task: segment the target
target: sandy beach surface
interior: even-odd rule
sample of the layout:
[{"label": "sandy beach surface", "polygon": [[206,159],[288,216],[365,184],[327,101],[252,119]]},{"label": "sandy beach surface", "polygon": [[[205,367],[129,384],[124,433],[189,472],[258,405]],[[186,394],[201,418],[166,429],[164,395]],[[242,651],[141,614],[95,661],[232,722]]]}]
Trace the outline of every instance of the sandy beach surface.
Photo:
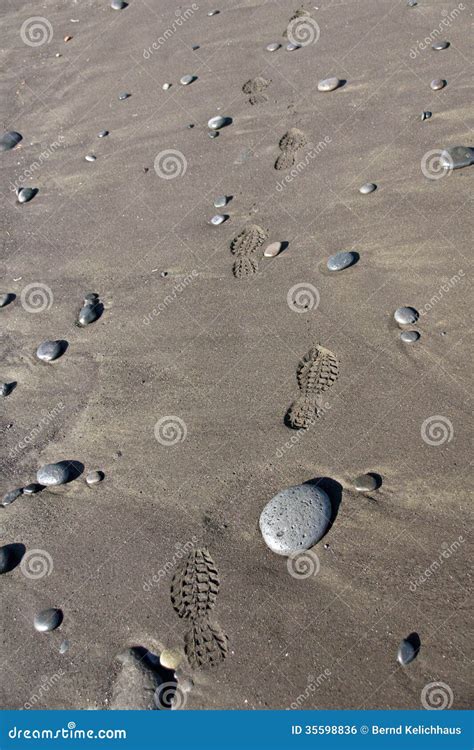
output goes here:
[{"label": "sandy beach surface", "polygon": [[[18,131],[24,137],[15,149],[0,153],[1,219],[1,290],[17,297],[1,310],[1,381],[18,384],[2,401],[2,494],[32,483],[41,465],[64,460],[81,462],[85,472],[70,483],[20,497],[0,511],[0,545],[25,545],[23,562],[1,577],[1,705],[5,708],[113,708],[118,683],[130,706],[140,705],[142,682],[123,675],[116,657],[130,647],[182,650],[187,623],[172,609],[171,580],[190,550],[209,550],[221,585],[211,617],[227,640],[227,656],[215,669],[193,669],[183,660],[180,673],[194,683],[183,695],[184,708],[421,708],[432,683],[441,683],[442,701],[456,709],[470,706],[469,529],[472,525],[470,436],[472,185],[474,166],[441,174],[426,155],[455,145],[473,146],[470,74],[469,4],[424,0],[409,8],[405,0],[320,0],[318,4],[249,0],[189,3],[131,0],[123,11],[113,11],[108,0],[3,0],[1,131]],[[310,573],[298,572],[265,545],[258,524],[263,507],[278,491],[315,478],[328,489],[334,513],[332,525],[309,555]],[[339,378],[324,396],[322,416],[307,430],[290,430],[284,417],[297,394],[297,365],[314,344],[330,350],[339,360]],[[277,258],[260,258],[256,272],[236,279],[230,243],[248,225],[259,225],[269,242],[289,243]],[[291,169],[275,169],[280,139],[292,127],[306,136]],[[392,315],[405,304],[419,311],[419,342],[405,345]],[[81,329],[74,324],[85,293],[97,292],[105,308],[99,320]],[[314,38],[287,52],[289,23],[298,10]],[[63,610],[60,628],[43,634],[32,626],[36,613],[51,606]],[[68,349],[55,363],[38,361],[35,350],[45,339],[67,340]],[[416,632],[422,643],[416,659],[405,667],[396,662],[399,643]],[[338,273],[326,270],[327,257],[344,249],[359,253],[358,263]],[[374,492],[356,492],[353,478],[368,471],[380,475],[383,485]],[[214,139],[208,137],[208,119],[219,114],[233,119]],[[14,190],[25,185],[39,189],[32,201],[19,205]],[[320,93],[317,82],[336,75],[344,83],[335,91]],[[84,478],[92,470],[104,471],[105,481],[89,487]],[[43,41],[28,33],[31,17],[39,17]],[[219,195],[233,196],[224,209],[212,206]],[[362,196],[359,186],[374,181],[377,191]],[[208,221],[221,211],[229,217],[218,227]],[[431,41],[449,40],[448,49],[433,51]],[[448,84],[436,92],[429,85],[438,77]],[[184,74],[198,77],[188,86],[178,83]],[[283,45],[273,53],[265,49],[273,41]]]}]

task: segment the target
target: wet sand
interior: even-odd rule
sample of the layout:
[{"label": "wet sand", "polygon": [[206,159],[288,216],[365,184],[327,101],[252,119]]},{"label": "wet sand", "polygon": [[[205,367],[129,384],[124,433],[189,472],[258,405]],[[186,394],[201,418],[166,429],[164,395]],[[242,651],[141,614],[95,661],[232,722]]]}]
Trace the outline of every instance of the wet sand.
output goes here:
[{"label": "wet sand", "polygon": [[[108,706],[115,656],[129,646],[182,648],[185,628],[170,604],[170,582],[183,547],[207,547],[219,569],[220,591],[214,615],[229,638],[229,657],[214,672],[195,672],[186,708],[384,708],[420,708],[422,688],[435,681],[449,685],[455,709],[469,706],[468,528],[472,523],[469,496],[470,253],[469,196],[474,166],[433,181],[422,174],[419,162],[428,151],[470,142],[468,75],[470,11],[466,7],[441,34],[452,43],[446,51],[411,50],[446,18],[449,3],[356,0],[305,6],[321,29],[318,42],[287,53],[283,34],[298,4],[254,2],[222,3],[216,17],[208,0],[175,24],[189,6],[131,0],[128,9],[114,13],[105,3],[44,1],[40,10],[30,2],[8,0],[4,12],[2,127],[24,135],[17,149],[0,154],[2,201],[1,291],[16,293],[17,300],[0,311],[2,328],[1,379],[19,383],[2,404],[2,492],[29,484],[42,464],[67,459],[82,461],[87,471],[73,483],[17,500],[0,514],[1,541],[47,552],[52,561],[50,574],[34,580],[18,568],[2,576],[1,634],[4,708],[98,708]],[[328,533],[314,549],[321,565],[318,574],[298,581],[288,573],[286,560],[266,548],[257,525],[262,508],[280,489],[318,477],[330,478],[340,490],[338,513]],[[308,432],[289,430],[283,418],[295,396],[297,363],[315,342],[327,347],[340,359],[340,376],[328,395],[326,413]],[[258,272],[245,280],[233,277],[230,242],[249,222],[265,228],[269,241],[289,241],[281,256],[260,261]],[[280,137],[295,126],[309,139],[296,158],[305,164],[290,181],[274,168]],[[421,310],[419,343],[403,346],[392,313],[402,304]],[[46,17],[55,31],[50,42],[33,48],[22,41],[20,27],[33,14]],[[80,330],[74,324],[84,293],[97,291],[106,307],[100,321]],[[155,156],[171,148],[184,156],[186,171],[172,180],[160,178],[154,168]],[[153,434],[158,419],[175,416],[185,424],[185,440],[163,446]],[[290,308],[286,296],[297,283],[318,289],[319,305],[301,314]],[[27,285],[47,285],[53,300],[39,314],[27,311],[20,298]],[[34,613],[49,606],[61,607],[65,618],[59,630],[44,634],[33,630]],[[421,439],[422,423],[438,415],[452,426],[451,438],[436,446]],[[68,340],[69,348],[59,361],[45,365],[33,356],[39,343],[48,338]],[[404,669],[395,662],[399,642],[414,630],[422,638],[419,657]],[[324,271],[328,255],[351,248],[361,254],[358,264],[335,275]],[[368,496],[352,490],[352,479],[367,470],[381,474],[383,487]],[[241,86],[258,75],[269,81],[264,100],[251,106]],[[232,194],[224,225],[209,226],[215,197]],[[234,119],[213,141],[207,136],[207,120],[218,113]],[[18,206],[11,185],[39,188],[32,202]],[[335,92],[318,93],[317,82],[332,75],[348,82]],[[105,480],[95,488],[85,485],[86,472],[104,470]],[[364,197],[357,189],[368,180],[377,183],[377,192]],[[442,91],[429,90],[435,77],[449,81]],[[178,84],[185,73],[199,76],[189,87]],[[264,49],[274,40],[285,45],[273,54]],[[423,109],[434,112],[430,121],[418,119]],[[65,655],[58,652],[64,638],[71,644]]]}]

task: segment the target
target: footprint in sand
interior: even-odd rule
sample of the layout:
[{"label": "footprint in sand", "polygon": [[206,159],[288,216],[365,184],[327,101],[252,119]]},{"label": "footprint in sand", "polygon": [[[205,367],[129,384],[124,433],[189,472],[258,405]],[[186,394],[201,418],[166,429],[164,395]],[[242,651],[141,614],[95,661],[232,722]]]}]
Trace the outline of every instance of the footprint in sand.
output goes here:
[{"label": "footprint in sand", "polygon": [[242,86],[242,90],[248,97],[248,102],[253,105],[268,101],[268,97],[264,92],[271,82],[261,77],[257,77],[249,80]]},{"label": "footprint in sand", "polygon": [[335,354],[321,346],[315,344],[299,363],[296,374],[300,394],[290,407],[285,418],[287,425],[295,429],[307,429],[322,412],[319,406],[319,396],[331,387],[338,378],[339,370],[339,363]]},{"label": "footprint in sand", "polygon": [[283,170],[291,168],[294,164],[297,151],[303,147],[307,142],[307,137],[302,131],[296,128],[292,128],[286,132],[280,140],[279,147],[282,153],[278,157],[275,163],[275,170]]},{"label": "footprint in sand", "polygon": [[233,267],[234,276],[238,278],[244,278],[256,273],[258,269],[258,264],[263,254],[259,251],[267,236],[267,232],[258,225],[249,225],[234,238],[231,243],[231,253],[236,256]]},{"label": "footprint in sand", "polygon": [[214,667],[221,663],[226,657],[228,653],[228,638],[217,623],[213,623],[206,618],[192,622],[192,626],[186,633],[184,637],[184,648],[187,659],[190,665],[194,669],[209,669]]}]

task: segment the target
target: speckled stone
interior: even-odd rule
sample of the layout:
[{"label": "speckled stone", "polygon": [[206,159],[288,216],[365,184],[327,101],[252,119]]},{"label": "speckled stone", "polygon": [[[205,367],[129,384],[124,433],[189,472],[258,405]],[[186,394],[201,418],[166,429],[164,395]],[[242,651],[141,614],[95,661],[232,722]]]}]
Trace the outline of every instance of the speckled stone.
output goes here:
[{"label": "speckled stone", "polygon": [[38,483],[45,486],[54,486],[66,483],[70,478],[70,471],[68,461],[63,461],[57,463],[47,464],[39,469],[36,476]]},{"label": "speckled stone", "polygon": [[8,150],[14,149],[22,139],[22,135],[15,131],[8,131],[3,134],[0,139],[0,153]]},{"label": "speckled stone", "polygon": [[439,90],[444,88],[447,84],[446,80],[442,79],[436,79],[431,82],[430,86],[432,90]]},{"label": "speckled stone", "polygon": [[454,146],[443,150],[440,156],[440,165],[445,168],[450,169],[457,169],[469,166],[474,163],[474,148],[465,146]]},{"label": "speckled stone", "polygon": [[419,314],[414,307],[400,307],[395,311],[394,316],[395,321],[400,325],[409,325],[413,324],[419,319]]},{"label": "speckled stone", "polygon": [[436,51],[447,49],[450,45],[451,44],[447,41],[436,41],[432,43],[432,49]]},{"label": "speckled stone", "polygon": [[57,340],[56,341],[48,340],[39,345],[37,349],[36,355],[40,360],[48,362],[53,361],[60,357],[63,352],[63,347],[61,341]]},{"label": "speckled stone", "polygon": [[419,340],[420,338],[420,334],[418,331],[412,330],[410,331],[402,331],[400,335],[400,339],[405,343],[410,344],[415,342]]},{"label": "speckled stone", "polygon": [[281,44],[274,42],[275,43],[271,43],[266,46],[266,50],[270,52],[273,52],[281,48]]},{"label": "speckled stone", "polygon": [[344,251],[335,254],[329,257],[327,261],[327,267],[329,271],[338,271],[343,270],[356,263],[358,259],[358,255],[356,253],[349,251],[348,252]]},{"label": "speckled stone", "polygon": [[324,79],[319,82],[317,87],[320,92],[328,92],[332,91],[336,89],[341,85],[342,81],[335,77]]},{"label": "speckled stone", "polygon": [[375,191],[377,188],[376,184],[372,183],[366,183],[359,188],[359,192],[364,195],[369,194]]},{"label": "speckled stone", "polygon": [[6,493],[3,497],[0,503],[1,507],[6,507],[17,499],[22,493],[22,488],[17,488]]},{"label": "speckled stone", "polygon": [[360,475],[354,480],[354,487],[357,491],[362,492],[370,492],[378,489],[379,484],[375,476],[369,473]]},{"label": "speckled stone", "polygon": [[61,610],[56,608],[44,609],[36,615],[34,619],[34,627],[39,632],[48,632],[54,630],[59,627],[63,619],[63,614]]},{"label": "speckled stone", "polygon": [[290,555],[308,549],[321,539],[327,529],[330,522],[332,510],[330,500],[327,494],[315,484],[306,483],[282,490],[270,500],[264,508],[260,516],[260,529],[264,540],[268,547],[274,552],[281,555]]},{"label": "speckled stone", "polygon": [[103,472],[98,470],[96,471],[89,472],[86,478],[86,481],[88,485],[92,486],[102,482],[105,476]]}]

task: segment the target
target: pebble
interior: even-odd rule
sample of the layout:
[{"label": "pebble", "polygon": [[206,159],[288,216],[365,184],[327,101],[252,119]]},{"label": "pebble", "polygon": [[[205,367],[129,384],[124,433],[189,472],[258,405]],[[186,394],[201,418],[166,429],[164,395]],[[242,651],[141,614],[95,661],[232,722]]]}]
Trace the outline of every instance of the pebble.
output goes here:
[{"label": "pebble", "polygon": [[119,94],[118,99],[122,101],[127,99],[132,95],[126,92],[123,92]]},{"label": "pebble", "polygon": [[69,645],[70,645],[68,640],[64,640],[61,644],[59,649],[59,653],[62,654],[66,653],[69,649]]},{"label": "pebble", "polygon": [[283,243],[278,241],[270,244],[265,248],[264,252],[264,256],[271,258],[275,257],[279,255],[283,248]]},{"label": "pebble", "polygon": [[394,316],[395,321],[400,325],[409,325],[415,323],[418,319],[419,315],[415,308],[409,307],[400,307],[395,311]]},{"label": "pebble", "polygon": [[164,90],[168,90],[171,86],[173,84],[169,83],[165,83],[162,85],[162,89]]},{"label": "pebble", "polygon": [[446,168],[457,169],[474,164],[474,148],[463,146],[454,146],[443,150],[440,156],[440,165]]},{"label": "pebble", "polygon": [[289,42],[286,47],[287,51],[294,51],[300,48],[301,45],[300,45],[293,43]]},{"label": "pebble", "polygon": [[98,138],[103,138],[109,135],[109,131],[107,130],[101,130],[98,134]]},{"label": "pebble", "polygon": [[0,295],[0,308],[2,308],[6,306],[10,303],[15,299],[15,295],[11,293],[3,293],[1,294]]},{"label": "pebble", "polygon": [[319,82],[317,87],[320,92],[328,92],[332,91],[336,89],[341,85],[342,81],[335,77],[324,79]]},{"label": "pebble", "polygon": [[332,511],[330,499],[324,491],[312,483],[306,483],[282,490],[270,500],[264,508],[260,516],[260,529],[264,540],[268,547],[277,554],[290,555],[308,549],[321,539],[328,527]]},{"label": "pebble", "polygon": [[3,397],[7,397],[13,390],[16,384],[17,383],[12,383],[2,382],[4,383],[0,383],[0,396]]},{"label": "pebble", "polygon": [[450,45],[451,44],[447,41],[437,41],[432,43],[432,49],[436,51],[441,50],[447,49]]},{"label": "pebble", "polygon": [[370,492],[378,489],[379,483],[377,479],[373,474],[368,473],[366,474],[360,475],[355,479],[353,483],[356,490],[360,492]]},{"label": "pebble", "polygon": [[38,483],[44,486],[55,486],[64,484],[70,479],[71,475],[68,461],[63,461],[57,463],[47,464],[41,467],[37,472],[36,476]]},{"label": "pebble", "polygon": [[418,331],[412,330],[410,331],[402,331],[400,335],[400,339],[405,343],[413,343],[419,340],[420,338],[420,334]]},{"label": "pebble", "polygon": [[403,639],[401,642],[398,650],[397,659],[400,665],[404,666],[408,664],[416,658],[419,649],[411,641],[407,639]]},{"label": "pebble", "polygon": [[208,136],[212,139],[217,138],[219,135],[220,134],[216,131],[212,131],[212,130],[208,132]]},{"label": "pebble", "polygon": [[223,116],[215,116],[208,121],[208,127],[212,130],[218,130],[228,125],[232,122],[231,118]]},{"label": "pebble", "polygon": [[191,75],[185,75],[180,79],[180,83],[183,85],[188,85],[192,83],[196,80],[197,80],[197,76]]},{"label": "pebble", "polygon": [[376,184],[372,183],[366,183],[359,188],[359,192],[362,194],[369,194],[375,191],[377,188]]},{"label": "pebble", "polygon": [[219,14],[221,12],[218,10],[212,10],[207,13],[207,15],[211,17],[212,16]]},{"label": "pebble", "polygon": [[274,42],[275,43],[271,43],[266,46],[266,50],[270,52],[273,52],[277,50],[281,47],[281,44]]},{"label": "pebble", "polygon": [[91,303],[98,300],[100,296],[96,293],[92,292],[88,292],[84,297],[84,303],[87,304]]},{"label": "pebble", "polygon": [[87,475],[86,480],[87,484],[91,486],[95,485],[101,482],[105,478],[105,474],[101,471],[92,471]]},{"label": "pebble", "polygon": [[25,203],[30,201],[38,192],[37,188],[26,187],[22,187],[17,189],[17,198],[19,203]]},{"label": "pebble", "polygon": [[18,561],[18,555],[15,551],[14,545],[6,545],[0,548],[0,575],[11,571],[15,567]]},{"label": "pebble", "polygon": [[89,162],[93,162],[97,160],[96,159],[97,157],[93,154],[89,154],[85,156],[85,160]]},{"label": "pebble", "polygon": [[37,483],[31,483],[24,487],[23,490],[23,494],[30,495],[35,494],[41,490],[43,486]]},{"label": "pebble", "polygon": [[174,670],[178,668],[182,661],[182,654],[178,650],[168,649],[164,649],[160,655],[160,665],[167,669]]},{"label": "pebble", "polygon": [[73,39],[73,36],[69,35],[66,35],[64,38],[64,42],[67,42]]},{"label": "pebble", "polygon": [[95,300],[88,302],[86,302],[79,312],[78,317],[77,324],[82,327],[86,326],[96,321],[100,317],[102,310],[102,305]]},{"label": "pebble", "polygon": [[199,49],[200,47],[201,46],[196,44],[192,46],[192,50],[195,51]]},{"label": "pebble", "polygon": [[1,136],[0,141],[0,152],[6,151],[15,148],[22,139],[22,135],[15,131],[7,131]]},{"label": "pebble", "polygon": [[328,270],[333,271],[339,271],[344,269],[356,263],[358,259],[358,255],[355,253],[350,251],[348,252],[344,251],[335,254],[329,257],[327,261],[327,266]]},{"label": "pebble", "polygon": [[112,0],[111,6],[110,7],[115,10],[121,10],[126,8],[128,4],[123,0]]},{"label": "pebble", "polygon": [[446,80],[442,79],[436,79],[431,82],[430,86],[432,90],[439,90],[445,87],[447,83]]},{"label": "pebble", "polygon": [[54,341],[48,340],[40,344],[36,352],[37,357],[41,360],[46,362],[53,361],[60,357],[63,352],[63,347],[62,342],[58,340]]},{"label": "pebble", "polygon": [[0,504],[2,507],[6,507],[17,499],[22,493],[22,489],[18,488],[8,492],[4,495]]},{"label": "pebble", "polygon": [[428,111],[423,111],[421,115],[421,120],[423,121],[432,117],[432,112]]},{"label": "pebble", "polygon": [[61,610],[56,608],[50,608],[41,611],[34,617],[34,627],[39,632],[48,632],[54,630],[59,627],[63,619],[63,614]]},{"label": "pebble", "polygon": [[227,196],[220,196],[214,200],[214,204],[213,204],[215,208],[220,208],[225,207],[228,201]]},{"label": "pebble", "polygon": [[210,223],[215,226],[217,226],[225,222],[228,217],[225,215],[219,215],[219,214],[214,216],[210,219]]}]

